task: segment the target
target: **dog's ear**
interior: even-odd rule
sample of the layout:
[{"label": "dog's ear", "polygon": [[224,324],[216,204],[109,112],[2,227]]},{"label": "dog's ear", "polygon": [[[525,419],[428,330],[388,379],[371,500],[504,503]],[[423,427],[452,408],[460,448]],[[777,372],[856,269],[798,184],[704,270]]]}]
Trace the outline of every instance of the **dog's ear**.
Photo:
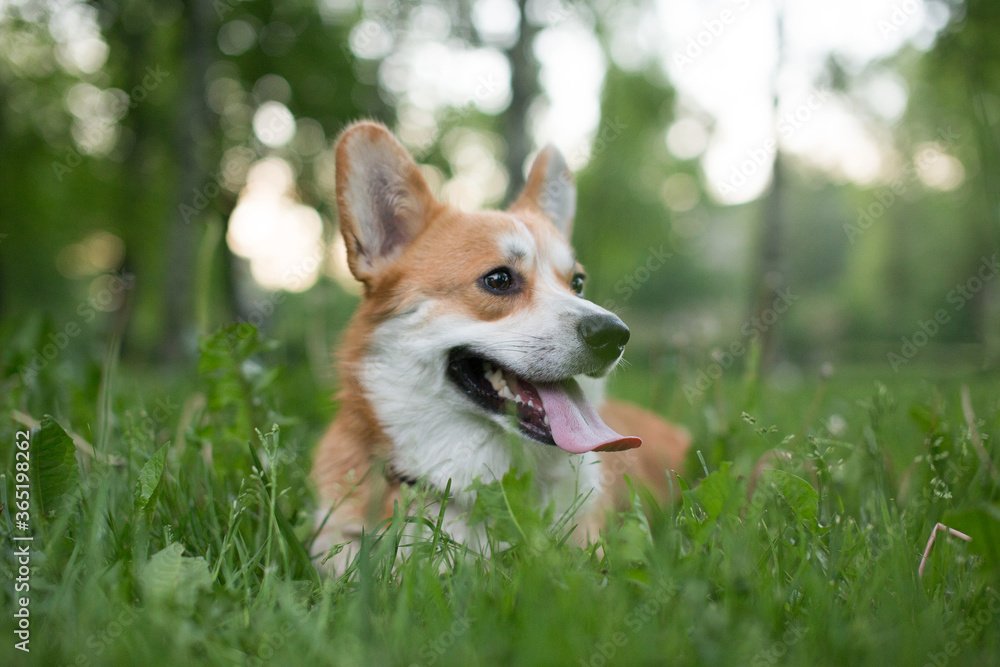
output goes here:
[{"label": "dog's ear", "polygon": [[547,217],[566,238],[570,237],[576,209],[576,189],[571,173],[561,152],[554,145],[548,144],[538,155],[532,165],[525,187],[516,201],[511,205],[510,210],[527,207],[535,209]]},{"label": "dog's ear", "polygon": [[424,229],[434,209],[440,205],[435,199],[411,156],[396,140],[387,128],[380,124],[362,121],[349,126],[339,138],[336,150],[336,190],[340,227],[347,248],[349,269],[357,279],[366,284],[391,264],[411,241]]}]

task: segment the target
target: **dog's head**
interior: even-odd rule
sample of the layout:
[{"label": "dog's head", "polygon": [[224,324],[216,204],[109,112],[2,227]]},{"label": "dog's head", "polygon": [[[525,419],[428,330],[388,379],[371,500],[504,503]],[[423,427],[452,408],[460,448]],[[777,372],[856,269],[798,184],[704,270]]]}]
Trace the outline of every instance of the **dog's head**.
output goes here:
[{"label": "dog's head", "polygon": [[364,121],[347,128],[337,146],[337,203],[351,272],[365,287],[361,315],[370,331],[355,372],[376,415],[396,446],[446,447],[444,440],[472,431],[483,441],[496,442],[504,430],[538,446],[554,445],[570,453],[638,447],[640,439],[623,437],[605,425],[573,376],[601,377],[619,362],[630,331],[618,317],[582,297],[586,276],[568,241],[576,207],[576,192],[563,157],[553,146],[543,150],[535,161],[523,192],[507,211],[464,212],[436,201],[412,158],[384,126]]}]

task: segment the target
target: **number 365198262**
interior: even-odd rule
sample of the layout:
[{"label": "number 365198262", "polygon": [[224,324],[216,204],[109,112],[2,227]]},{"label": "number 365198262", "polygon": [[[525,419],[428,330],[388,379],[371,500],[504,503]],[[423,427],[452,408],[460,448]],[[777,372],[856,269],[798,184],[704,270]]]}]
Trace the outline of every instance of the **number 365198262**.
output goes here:
[{"label": "number 365198262", "polygon": [[16,513],[15,520],[19,522],[27,522],[29,518],[30,484],[29,472],[30,466],[30,446],[29,431],[18,431],[16,435],[15,470],[15,504]]}]

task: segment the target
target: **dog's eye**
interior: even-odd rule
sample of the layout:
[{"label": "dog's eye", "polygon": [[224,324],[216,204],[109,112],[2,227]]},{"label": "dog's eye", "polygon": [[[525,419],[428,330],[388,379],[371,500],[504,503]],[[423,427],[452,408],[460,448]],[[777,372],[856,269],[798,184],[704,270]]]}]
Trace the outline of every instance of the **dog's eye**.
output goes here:
[{"label": "dog's eye", "polygon": [[570,283],[570,287],[573,292],[579,296],[583,295],[586,278],[585,274],[581,274],[577,273],[572,279]]},{"label": "dog's eye", "polygon": [[490,272],[482,278],[483,285],[490,291],[495,292],[504,292],[509,290],[514,284],[513,278],[509,269],[505,268],[499,268]]}]

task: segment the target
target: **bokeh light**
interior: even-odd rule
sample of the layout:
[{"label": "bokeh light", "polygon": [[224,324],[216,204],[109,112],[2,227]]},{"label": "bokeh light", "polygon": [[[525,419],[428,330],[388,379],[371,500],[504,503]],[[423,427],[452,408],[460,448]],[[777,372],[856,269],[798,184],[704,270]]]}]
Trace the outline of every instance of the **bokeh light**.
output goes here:
[{"label": "bokeh light", "polygon": [[323,223],[317,211],[298,202],[295,197],[295,173],[287,161],[271,156],[258,162],[249,169],[246,185],[230,218],[226,240],[233,253],[248,260],[253,279],[265,289],[298,292],[306,290],[316,282],[324,261]]}]

